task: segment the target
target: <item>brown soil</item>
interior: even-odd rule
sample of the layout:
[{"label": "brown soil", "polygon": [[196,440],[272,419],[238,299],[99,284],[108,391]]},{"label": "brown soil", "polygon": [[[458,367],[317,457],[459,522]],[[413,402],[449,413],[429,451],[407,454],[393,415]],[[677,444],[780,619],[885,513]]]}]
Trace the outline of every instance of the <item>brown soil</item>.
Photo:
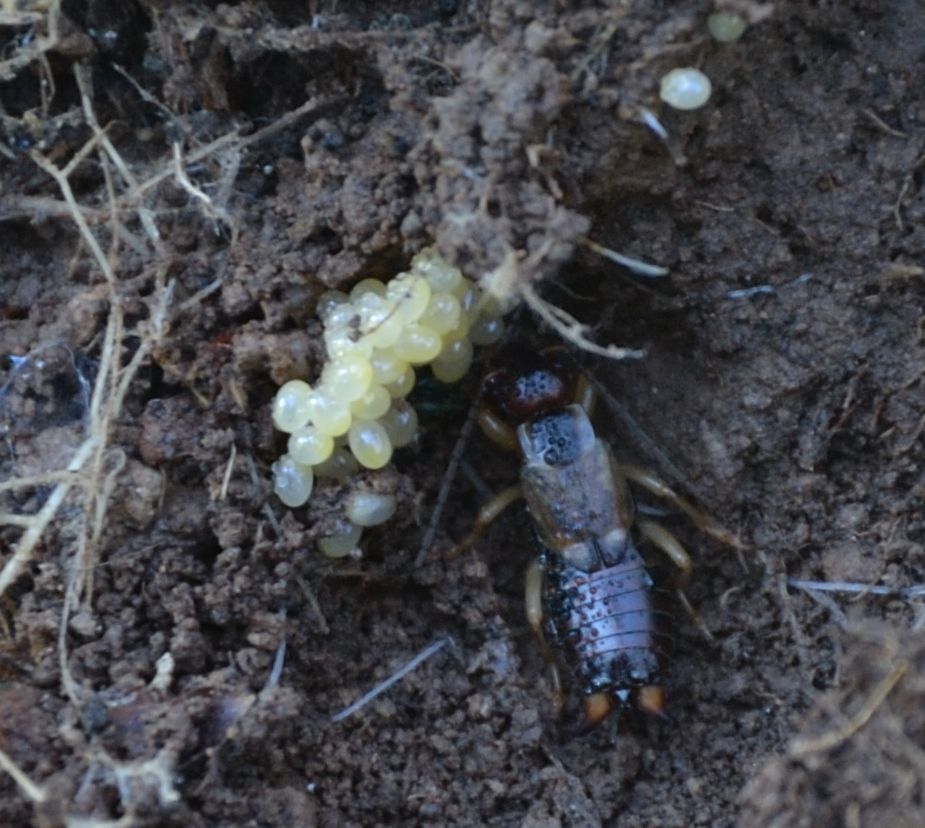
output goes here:
[{"label": "brown soil", "polygon": [[[923,825],[923,648],[906,630],[921,626],[915,591],[883,596],[805,591],[787,578],[908,588],[925,580],[923,300],[925,103],[925,13],[916,2],[729,2],[754,21],[738,44],[719,45],[704,35],[711,2],[627,3],[419,0],[362,4],[247,0],[237,4],[41,0],[0,4],[0,355],[0,584],[0,825],[238,826],[427,824],[517,826]],[[667,516],[698,562],[689,592],[715,642],[681,619],[669,687],[671,724],[615,716],[587,737],[576,736],[576,697],[557,721],[546,671],[523,618],[521,573],[535,551],[527,517],[514,509],[467,555],[449,562],[439,553],[467,531],[484,493],[460,475],[423,564],[414,562],[478,377],[434,396],[426,431],[389,471],[353,482],[399,493],[401,508],[391,523],[365,536],[362,560],[328,562],[312,547],[339,517],[345,487],[321,485],[308,508],[289,512],[271,495],[268,470],[283,444],[270,425],[269,404],[280,382],[315,375],[324,359],[314,304],[322,290],[396,272],[429,242],[474,277],[498,268],[590,324],[594,341],[646,348],[643,360],[616,362],[577,356],[608,395],[595,420],[620,457],[647,464],[695,497],[750,546],[741,558]],[[711,103],[691,114],[658,106],[658,78],[674,65],[700,65],[715,85]],[[375,701],[337,724],[330,718],[440,637],[450,642]],[[471,438],[464,461],[492,491],[516,478],[516,463]],[[671,269],[669,280],[636,278],[588,250],[583,238]],[[521,311],[513,337],[534,344],[558,341]],[[654,111],[670,135],[664,143],[639,120],[641,106]],[[172,145],[180,147],[185,181],[177,175]],[[65,189],[51,175],[71,163]]]}]

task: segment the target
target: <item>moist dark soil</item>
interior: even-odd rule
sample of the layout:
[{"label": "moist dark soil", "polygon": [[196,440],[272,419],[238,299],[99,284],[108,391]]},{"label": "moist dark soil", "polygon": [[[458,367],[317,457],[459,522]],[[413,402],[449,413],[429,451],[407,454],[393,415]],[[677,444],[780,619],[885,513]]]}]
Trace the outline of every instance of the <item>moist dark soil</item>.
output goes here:
[{"label": "moist dark soil", "polygon": [[[741,41],[721,45],[706,33],[713,3],[453,1],[170,3],[159,0],[0,3],[0,481],[0,825],[288,826],[301,825],[682,826],[925,825],[921,589],[925,579],[925,295],[924,291],[925,11],[917,2],[727,2],[750,23]],[[590,340],[643,349],[642,359],[613,361],[567,346],[603,392],[594,423],[622,460],[650,467],[742,540],[741,553],[701,534],[668,506],[658,513],[696,559],[688,594],[702,625],[679,613],[663,723],[625,712],[580,736],[580,690],[566,673],[567,706],[557,717],[548,672],[524,618],[522,574],[537,551],[527,513],[515,507],[463,556],[446,558],[488,495],[517,480],[517,463],[473,432],[428,547],[426,531],[484,368],[518,343],[535,349],[563,341],[524,307],[509,319],[510,337],[457,386],[421,390],[422,434],[388,469],[344,484],[320,482],[308,507],[289,511],[272,494],[270,467],[285,445],[268,416],[275,389],[290,378],[315,379],[325,359],[315,304],[322,291],[397,273],[428,243],[477,280],[493,274],[588,323]],[[316,550],[355,485],[398,494],[397,516],[362,539],[362,556],[331,561]],[[710,103],[688,113],[659,102],[658,79],[675,66],[699,66],[713,81]],[[340,721],[331,718],[437,641],[441,646],[391,688]],[[669,269],[668,277],[639,276],[598,255],[585,240]]]}]

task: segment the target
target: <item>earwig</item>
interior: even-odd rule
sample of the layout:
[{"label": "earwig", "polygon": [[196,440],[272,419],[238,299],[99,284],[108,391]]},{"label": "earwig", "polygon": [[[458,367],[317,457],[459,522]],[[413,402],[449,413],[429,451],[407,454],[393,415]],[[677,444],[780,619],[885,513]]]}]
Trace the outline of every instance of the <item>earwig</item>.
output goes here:
[{"label": "earwig", "polygon": [[690,559],[680,543],[664,528],[648,520],[636,520],[628,479],[667,499],[690,516],[699,527],[727,543],[734,538],[647,471],[617,463],[609,447],[594,431],[589,414],[594,399],[586,380],[554,350],[522,357],[516,369],[506,368],[492,372],[485,381],[485,405],[478,418],[484,432],[499,445],[518,451],[521,457],[520,486],[503,492],[482,510],[469,543],[501,510],[520,495],[525,499],[542,551],[526,575],[526,614],[550,665],[558,704],[563,698],[553,649],[561,650],[584,693],[584,730],[594,727],[616,708],[634,708],[654,717],[665,717],[663,682],[672,647],[671,620],[636,542],[638,536],[664,551],[687,577],[691,569]]}]

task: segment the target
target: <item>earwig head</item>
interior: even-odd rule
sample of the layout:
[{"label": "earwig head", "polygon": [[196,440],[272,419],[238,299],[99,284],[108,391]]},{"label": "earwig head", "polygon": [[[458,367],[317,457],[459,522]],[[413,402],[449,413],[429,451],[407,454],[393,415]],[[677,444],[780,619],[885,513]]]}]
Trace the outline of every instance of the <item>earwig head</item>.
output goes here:
[{"label": "earwig head", "polygon": [[509,361],[510,366],[493,371],[485,380],[485,398],[487,405],[511,425],[518,425],[548,411],[567,406],[575,401],[577,376],[575,368],[566,363],[561,349],[556,348],[537,353],[525,351],[515,354]]}]

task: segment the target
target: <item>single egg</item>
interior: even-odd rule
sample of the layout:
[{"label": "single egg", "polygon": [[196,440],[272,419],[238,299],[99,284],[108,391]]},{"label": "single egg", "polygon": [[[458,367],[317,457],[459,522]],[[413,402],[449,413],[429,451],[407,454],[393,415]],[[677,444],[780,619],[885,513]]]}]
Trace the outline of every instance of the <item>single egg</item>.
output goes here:
[{"label": "single egg", "polygon": [[460,362],[467,361],[471,362],[473,355],[473,346],[471,342],[468,338],[459,338],[445,341],[439,356],[432,362]]},{"label": "single egg", "polygon": [[355,301],[360,297],[368,293],[372,293],[379,296],[385,296],[386,290],[386,285],[380,280],[372,278],[368,278],[362,280],[351,289],[349,296],[350,300]]},{"label": "single egg", "polygon": [[443,335],[455,330],[459,325],[462,310],[460,300],[450,292],[434,292],[427,307],[419,322]]},{"label": "single egg", "polygon": [[488,316],[483,313],[473,324],[469,332],[469,337],[473,344],[479,346],[485,346],[494,344],[502,338],[504,331],[504,324],[502,319],[497,316]]},{"label": "single egg", "polygon": [[322,391],[316,391],[311,397],[308,404],[310,421],[319,432],[336,437],[347,432],[351,424],[352,416],[347,403],[335,399]]},{"label": "single egg", "polygon": [[281,501],[287,506],[294,508],[304,505],[309,499],[313,488],[314,475],[311,467],[297,462],[288,455],[283,455],[272,465],[274,491]]},{"label": "single egg", "polygon": [[353,523],[362,527],[371,527],[387,521],[396,512],[396,498],[392,495],[387,495],[356,491],[349,497],[345,510],[346,517]]},{"label": "single egg", "polygon": [[425,248],[414,257],[411,263],[413,271],[424,277],[430,285],[433,292],[445,292],[452,291],[461,281],[463,277],[458,269],[450,265],[432,248]]},{"label": "single egg", "polygon": [[309,466],[313,466],[326,460],[332,453],[334,446],[333,438],[328,434],[320,432],[313,424],[309,425],[293,433],[288,442],[288,450],[289,456],[299,463]]},{"label": "single egg", "polygon": [[394,346],[394,352],[400,358],[413,365],[423,365],[434,359],[441,352],[442,340],[437,331],[426,325],[415,323],[409,323],[405,328]]},{"label": "single egg", "polygon": [[352,454],[344,448],[335,447],[328,459],[313,467],[315,476],[320,477],[332,478],[342,482],[346,482],[359,471],[359,466]]},{"label": "single egg", "polygon": [[370,363],[373,373],[373,383],[387,385],[399,379],[409,367],[407,362],[398,358],[392,349],[377,349],[370,355]]},{"label": "single egg", "polygon": [[348,527],[327,537],[318,539],[318,547],[327,557],[338,558],[351,554],[356,550],[362,534],[362,527],[350,523]]},{"label": "single egg", "polygon": [[[355,355],[368,358],[373,349],[373,342],[362,335],[358,328],[353,327],[335,328],[326,327],[324,333],[324,343],[329,359],[334,360],[350,355]],[[358,318],[354,311],[354,319]]]},{"label": "single egg", "polygon": [[416,379],[414,368],[409,365],[401,375],[394,381],[385,386],[393,398],[408,396],[414,386]]},{"label": "single egg", "polygon": [[323,319],[326,330],[337,331],[343,331],[355,328],[358,314],[354,304],[346,297],[342,302],[339,297],[346,295],[332,291],[327,294],[325,301],[326,313]]},{"label": "single egg", "polygon": [[348,354],[328,363],[322,371],[321,386],[325,392],[335,399],[346,403],[350,403],[362,397],[369,389],[372,382],[372,369],[367,358],[358,354]]},{"label": "single egg", "polygon": [[438,364],[436,362],[431,365],[434,377],[441,382],[446,383],[455,383],[462,379],[468,372],[471,366],[471,359],[469,362],[447,363]]},{"label": "single egg", "polygon": [[350,449],[359,464],[370,469],[379,469],[384,467],[391,458],[393,450],[392,444],[384,427],[377,421],[355,420],[352,424],[348,433],[348,438]]},{"label": "single egg", "polygon": [[674,68],[662,78],[660,86],[660,98],[671,107],[681,110],[692,110],[702,107],[710,98],[712,88],[709,78],[702,72],[694,68]]},{"label": "single egg", "polygon": [[463,378],[471,366],[473,358],[473,347],[469,338],[448,342],[439,356],[431,364],[431,369],[434,375],[439,381],[447,383],[455,382]]},{"label": "single egg", "polygon": [[355,305],[360,318],[360,328],[364,336],[374,348],[388,348],[398,339],[402,331],[404,323],[397,310],[396,302],[374,293],[366,293],[358,298]]},{"label": "single egg", "polygon": [[418,418],[415,410],[405,399],[395,399],[389,411],[378,420],[385,429],[394,448],[401,448],[409,444],[413,439],[418,429]]},{"label": "single egg", "polygon": [[390,280],[387,286],[387,298],[395,303],[401,319],[408,323],[416,322],[424,312],[429,302],[432,291],[427,281],[412,273],[402,273]]},{"label": "single egg", "polygon": [[737,14],[726,12],[718,12],[708,16],[707,21],[708,30],[714,39],[723,43],[729,43],[738,40],[743,34],[746,28],[746,21]]},{"label": "single egg", "polygon": [[518,297],[516,293],[501,296],[491,292],[483,292],[479,300],[480,316],[500,317],[505,315],[514,309],[517,305],[518,301]]},{"label": "single egg", "polygon": [[280,431],[291,433],[306,425],[310,418],[309,401],[313,394],[312,388],[305,382],[300,380],[291,380],[283,385],[278,391],[273,401],[272,416],[275,427]]},{"label": "single egg", "polygon": [[323,293],[319,296],[317,304],[317,311],[319,318],[326,321],[334,309],[349,302],[349,296],[341,291],[331,290]]},{"label": "single egg", "polygon": [[373,420],[377,419],[387,412],[391,405],[392,397],[384,386],[376,384],[371,386],[365,395],[351,404],[351,414],[358,419]]}]

